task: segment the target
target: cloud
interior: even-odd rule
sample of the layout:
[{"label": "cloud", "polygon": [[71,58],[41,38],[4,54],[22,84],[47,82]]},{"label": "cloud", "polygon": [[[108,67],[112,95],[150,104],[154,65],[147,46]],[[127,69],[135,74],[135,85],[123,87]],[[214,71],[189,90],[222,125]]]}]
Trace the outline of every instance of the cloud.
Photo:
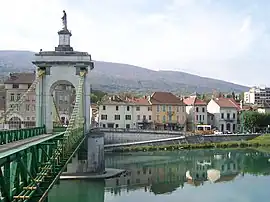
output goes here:
[{"label": "cloud", "polygon": [[[41,48],[48,50],[52,49],[58,44],[57,32],[61,27],[62,10],[66,8],[68,17],[68,25],[72,32],[72,46],[77,50],[90,52],[94,59],[116,62],[120,62],[143,66],[152,69],[164,69],[183,70],[193,73],[252,85],[257,84],[256,80],[250,81],[249,76],[254,76],[253,70],[266,68],[270,63],[267,52],[269,52],[269,41],[267,21],[262,15],[260,4],[253,4],[240,1],[231,5],[227,0],[220,1],[200,0],[170,0],[166,1],[160,0],[102,0],[98,1],[90,0],[73,1],[69,0],[23,0],[10,0],[1,2],[0,13],[1,20],[0,24],[1,28],[0,37],[6,40],[0,40],[0,49],[27,49],[36,51]],[[257,80],[270,83],[267,77],[258,74]],[[265,8],[270,4],[264,4]],[[243,77],[238,76],[243,73]]]}]

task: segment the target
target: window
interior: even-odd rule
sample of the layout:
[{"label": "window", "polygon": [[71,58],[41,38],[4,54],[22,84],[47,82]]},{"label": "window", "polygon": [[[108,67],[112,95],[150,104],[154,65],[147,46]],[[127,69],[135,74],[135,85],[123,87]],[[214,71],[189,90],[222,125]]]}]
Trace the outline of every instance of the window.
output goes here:
[{"label": "window", "polygon": [[166,106],[164,105],[161,107],[163,108],[163,112],[167,111],[166,110]]},{"label": "window", "polygon": [[28,122],[30,119],[30,117],[27,117]]},{"label": "window", "polygon": [[126,124],[126,128],[129,129],[130,128],[130,124]]},{"label": "window", "polygon": [[106,110],[106,106],[103,105],[103,110]]},{"label": "window", "polygon": [[221,113],[221,119],[224,119],[224,113]]},{"label": "window", "polygon": [[35,119],[35,117],[32,117],[32,121],[36,120]]},{"label": "window", "polygon": [[166,119],[165,114],[163,117],[163,120],[165,123]]},{"label": "window", "polygon": [[143,120],[146,120],[146,115],[143,115]]},{"label": "window", "polygon": [[225,125],[221,124],[221,129],[222,133],[224,130],[224,126]]},{"label": "window", "polygon": [[177,116],[177,122],[179,122],[179,116]]},{"label": "window", "polygon": [[234,112],[233,114],[233,119],[237,118],[236,117],[236,114]]},{"label": "window", "polygon": [[230,113],[227,113],[227,119],[230,119]]},{"label": "window", "polygon": [[140,111],[140,107],[138,105],[136,108],[136,111]]},{"label": "window", "polygon": [[26,111],[30,111],[30,104],[26,104]]},{"label": "window", "polygon": [[115,124],[115,128],[118,128],[119,126],[119,124]]},{"label": "window", "polygon": [[172,121],[172,116],[169,116],[169,121]]},{"label": "window", "polygon": [[199,108],[197,106],[196,108],[196,112],[199,112]]},{"label": "window", "polygon": [[196,120],[198,120],[198,115],[196,115]]},{"label": "window", "polygon": [[10,101],[15,101],[13,92],[11,95],[10,93]]},{"label": "window", "polygon": [[204,122],[204,115],[202,115],[202,119]]},{"label": "window", "polygon": [[203,106],[202,108],[202,112],[205,112],[205,108]]},{"label": "window", "polygon": [[17,94],[17,101],[19,101],[21,97],[21,94]]},{"label": "window", "polygon": [[199,119],[201,122],[202,118],[201,115],[199,115]]},{"label": "window", "polygon": [[179,106],[177,106],[177,112],[179,112]]},{"label": "window", "polygon": [[106,124],[101,125],[104,127],[102,128],[106,128]]},{"label": "window", "polygon": [[120,115],[115,115],[114,119],[116,120],[120,120]]},{"label": "window", "polygon": [[157,121],[160,121],[159,115],[156,116]]},{"label": "window", "polygon": [[101,115],[101,120],[107,120],[107,115]]},{"label": "window", "polygon": [[157,112],[161,111],[160,110],[160,108],[158,104],[157,106]]},{"label": "window", "polygon": [[140,115],[137,115],[137,120],[140,120]]},{"label": "window", "polygon": [[19,84],[13,84],[13,88],[18,89],[19,88]]},{"label": "window", "polygon": [[[131,120],[131,115],[126,115],[125,118],[127,120]],[[120,116],[120,115],[119,114],[119,116]]]},{"label": "window", "polygon": [[236,129],[236,125],[234,124],[233,124],[233,131],[234,133]]},{"label": "window", "polygon": [[148,109],[148,111],[152,111],[152,106],[149,106]]},{"label": "window", "polygon": [[130,111],[130,106],[127,106],[127,111]]},{"label": "window", "polygon": [[151,120],[151,115],[149,115],[149,120]]},{"label": "window", "polygon": [[172,107],[170,105],[168,108],[168,111],[172,112],[170,111],[172,111]]},{"label": "window", "polygon": [[35,111],[35,105],[32,105],[32,111]]},{"label": "window", "polygon": [[116,106],[116,111],[120,110],[119,109],[119,106]]}]

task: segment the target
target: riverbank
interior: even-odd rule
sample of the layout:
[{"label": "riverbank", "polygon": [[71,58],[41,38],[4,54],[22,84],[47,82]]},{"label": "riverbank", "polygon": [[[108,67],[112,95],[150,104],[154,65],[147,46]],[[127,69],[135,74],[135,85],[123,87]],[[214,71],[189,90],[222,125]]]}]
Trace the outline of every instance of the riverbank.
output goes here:
[{"label": "riverbank", "polygon": [[155,151],[159,150],[164,151],[169,150],[167,151],[177,150],[188,149],[186,150],[193,149],[204,149],[219,148],[223,149],[228,148],[256,148],[260,150],[264,150],[270,151],[270,134],[266,134],[268,135],[263,135],[258,137],[251,140],[243,141],[235,141],[225,142],[211,143],[191,144],[179,144],[165,145],[145,146],[134,146],[122,148],[118,148],[113,151],[114,152],[127,152],[146,151]]}]

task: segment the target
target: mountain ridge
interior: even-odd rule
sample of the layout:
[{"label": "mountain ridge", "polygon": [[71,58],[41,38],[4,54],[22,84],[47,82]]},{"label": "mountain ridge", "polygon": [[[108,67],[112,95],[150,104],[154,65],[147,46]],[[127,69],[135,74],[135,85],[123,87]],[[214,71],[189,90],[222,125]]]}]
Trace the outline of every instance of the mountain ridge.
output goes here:
[{"label": "mountain ridge", "polygon": [[[232,83],[227,81],[194,75],[192,74],[179,71],[159,70],[158,71],[152,70],[142,67],[126,64],[101,61],[94,61],[95,67],[90,76],[93,89],[109,92],[130,91],[137,92],[169,91],[172,92],[189,92],[208,93],[213,92],[213,90],[224,92],[242,92],[248,90],[247,86]],[[9,50],[2,50],[0,53],[0,74],[7,76],[11,72],[28,72],[34,70],[34,66],[31,62],[34,58],[34,52],[29,51]]]}]

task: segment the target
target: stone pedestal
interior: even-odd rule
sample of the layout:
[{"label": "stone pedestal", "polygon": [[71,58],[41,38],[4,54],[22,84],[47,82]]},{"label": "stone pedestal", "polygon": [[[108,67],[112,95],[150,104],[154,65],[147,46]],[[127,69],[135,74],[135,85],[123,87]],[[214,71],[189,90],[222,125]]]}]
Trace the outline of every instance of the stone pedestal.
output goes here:
[{"label": "stone pedestal", "polygon": [[104,134],[102,133],[91,133],[87,138],[87,145],[88,149],[87,153],[88,153],[87,157],[88,163],[87,172],[94,173],[104,173],[105,171],[104,149]]}]

